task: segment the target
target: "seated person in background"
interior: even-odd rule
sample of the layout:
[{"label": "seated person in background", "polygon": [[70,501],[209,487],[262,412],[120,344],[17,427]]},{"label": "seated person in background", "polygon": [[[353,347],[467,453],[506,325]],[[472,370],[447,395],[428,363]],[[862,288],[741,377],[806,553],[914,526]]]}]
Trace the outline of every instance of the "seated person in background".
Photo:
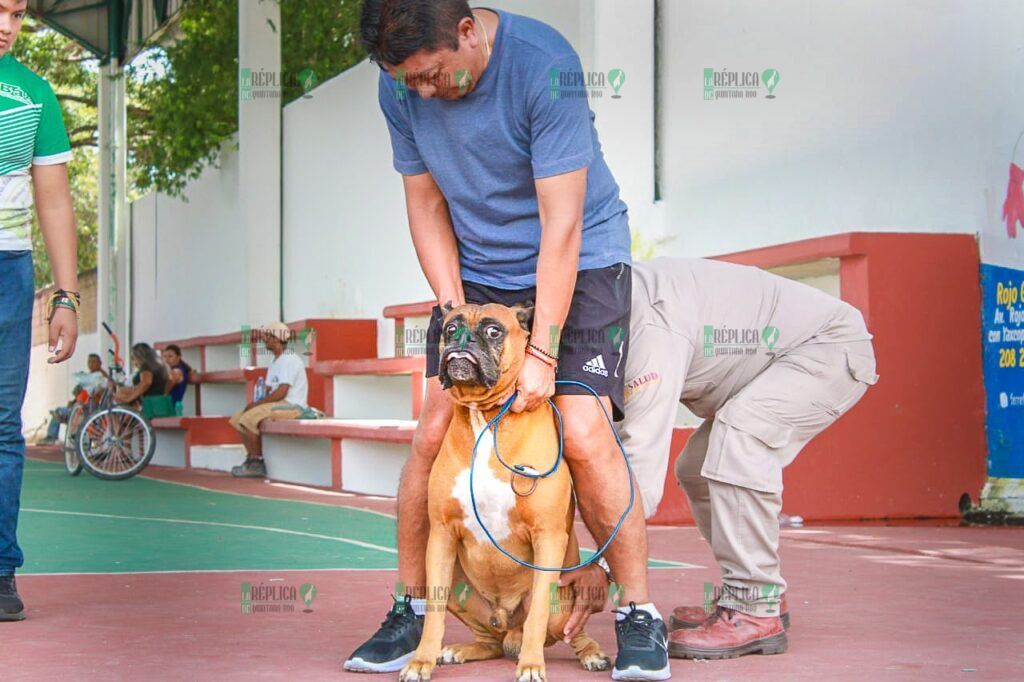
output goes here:
[{"label": "seated person in background", "polygon": [[130,356],[132,367],[135,371],[132,380],[132,387],[119,387],[114,396],[115,403],[124,405],[139,406],[143,397],[165,395],[168,378],[167,368],[151,346],[145,343],[136,343],[132,348]]},{"label": "seated person in background", "polygon": [[39,441],[39,445],[48,445],[56,443],[59,437],[60,424],[67,424],[73,405],[80,399],[80,394],[84,391],[89,392],[98,386],[102,385],[102,379],[109,379],[109,375],[102,367],[102,360],[98,354],[93,353],[88,356],[87,364],[88,370],[83,377],[79,379],[72,391],[73,398],[64,406],[60,406],[51,411],[51,418],[45,439]]},{"label": "seated person in background", "polygon": [[267,372],[266,385],[267,395],[257,398],[231,417],[230,423],[239,432],[247,453],[247,459],[243,464],[233,468],[231,472],[234,477],[266,477],[266,469],[263,461],[259,425],[265,419],[285,420],[298,418],[307,407],[308,388],[305,369],[302,359],[287,347],[291,332],[284,323],[273,323],[256,332],[263,337],[265,346],[275,357]]},{"label": "seated person in background", "polygon": [[169,370],[169,379],[167,383],[167,391],[175,405],[182,403],[189,383],[198,383],[198,373],[186,362],[182,358],[180,347],[174,344],[169,344],[162,352],[162,357]]}]

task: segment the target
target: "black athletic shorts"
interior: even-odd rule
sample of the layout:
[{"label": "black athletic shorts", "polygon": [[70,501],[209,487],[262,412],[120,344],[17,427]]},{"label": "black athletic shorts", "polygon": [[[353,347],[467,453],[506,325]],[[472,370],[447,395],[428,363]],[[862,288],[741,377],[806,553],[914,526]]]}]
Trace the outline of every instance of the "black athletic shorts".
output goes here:
[{"label": "black athletic shorts", "polygon": [[[578,272],[572,300],[560,338],[557,380],[574,380],[590,385],[599,395],[610,397],[613,407],[613,420],[623,419],[625,360],[627,356],[631,305],[631,267],[621,262],[612,266]],[[500,289],[468,281],[462,281],[466,302],[479,305],[493,303],[511,306],[535,301],[536,287],[514,290]],[[439,306],[433,307],[427,333],[426,356],[426,377],[438,376],[439,368],[439,346],[443,316]],[[571,385],[556,385],[555,395],[570,394],[590,395],[583,387]],[[547,338],[536,344],[547,351],[550,343]]]}]

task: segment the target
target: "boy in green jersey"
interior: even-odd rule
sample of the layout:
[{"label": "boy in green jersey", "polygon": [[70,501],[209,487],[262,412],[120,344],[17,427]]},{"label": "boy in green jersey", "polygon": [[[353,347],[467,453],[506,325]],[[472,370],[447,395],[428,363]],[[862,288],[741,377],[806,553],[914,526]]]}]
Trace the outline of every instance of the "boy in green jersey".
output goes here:
[{"label": "boy in green jersey", "polygon": [[24,619],[24,608],[15,587],[14,571],[23,564],[23,558],[16,536],[24,456],[21,415],[29,368],[34,291],[31,235],[32,211],[34,203],[57,287],[48,304],[50,363],[62,362],[73,354],[77,337],[77,313],[79,301],[77,290],[76,231],[66,165],[72,156],[58,101],[48,83],[16,60],[10,53],[27,11],[27,0],[0,0],[0,621]]}]

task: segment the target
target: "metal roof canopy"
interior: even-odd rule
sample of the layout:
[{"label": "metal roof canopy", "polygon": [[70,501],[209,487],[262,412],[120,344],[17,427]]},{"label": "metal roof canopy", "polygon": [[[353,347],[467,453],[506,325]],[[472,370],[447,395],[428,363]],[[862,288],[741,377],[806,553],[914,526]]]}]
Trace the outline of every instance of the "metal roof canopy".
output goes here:
[{"label": "metal roof canopy", "polygon": [[173,21],[186,0],[29,0],[29,11],[50,27],[76,41],[105,63],[113,58],[120,64],[125,64],[153,42]]}]

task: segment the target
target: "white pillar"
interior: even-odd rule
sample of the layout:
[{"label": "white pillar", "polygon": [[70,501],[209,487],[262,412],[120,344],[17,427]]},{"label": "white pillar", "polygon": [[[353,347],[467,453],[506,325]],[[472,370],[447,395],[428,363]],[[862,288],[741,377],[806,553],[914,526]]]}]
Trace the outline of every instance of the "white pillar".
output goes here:
[{"label": "white pillar", "polygon": [[[126,162],[126,123],[125,88],[122,68],[116,59],[111,59],[109,63],[101,67],[98,94],[99,157],[99,213],[98,217],[99,231],[97,285],[97,321],[107,323],[121,339],[122,355],[126,358],[131,341],[129,334],[130,300],[129,296],[130,244],[127,228]],[[111,347],[100,326],[100,349]]]},{"label": "white pillar", "polygon": [[248,323],[253,326],[281,319],[281,87],[280,9],[276,0],[239,0],[239,61],[240,77],[239,128],[239,202],[246,233],[246,313]]}]

